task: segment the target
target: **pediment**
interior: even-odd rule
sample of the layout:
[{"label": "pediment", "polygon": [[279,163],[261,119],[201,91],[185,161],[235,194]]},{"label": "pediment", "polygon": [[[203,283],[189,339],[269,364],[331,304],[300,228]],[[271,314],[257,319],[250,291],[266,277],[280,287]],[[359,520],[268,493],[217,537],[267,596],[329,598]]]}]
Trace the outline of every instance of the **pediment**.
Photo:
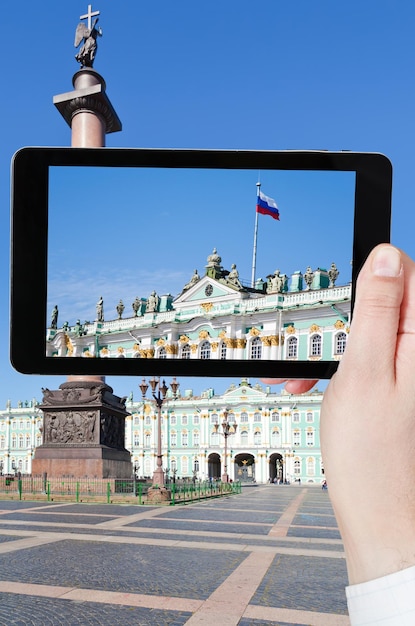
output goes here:
[{"label": "pediment", "polygon": [[256,388],[251,386],[243,383],[239,385],[227,390],[224,395],[228,398],[238,398],[238,400],[243,400],[245,399],[250,402],[255,401],[259,402],[264,400],[267,394],[261,389]]},{"label": "pediment", "polygon": [[215,299],[229,299],[230,297],[237,300],[241,300],[241,293],[232,288],[225,285],[211,277],[205,276],[189,289],[181,293],[174,301],[174,306],[181,304],[207,301],[211,301]]}]

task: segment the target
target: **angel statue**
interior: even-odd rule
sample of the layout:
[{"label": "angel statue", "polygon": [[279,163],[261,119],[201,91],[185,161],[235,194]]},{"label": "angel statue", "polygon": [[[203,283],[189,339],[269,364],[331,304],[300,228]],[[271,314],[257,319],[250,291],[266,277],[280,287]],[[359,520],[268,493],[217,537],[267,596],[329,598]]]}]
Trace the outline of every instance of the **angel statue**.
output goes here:
[{"label": "angel statue", "polygon": [[83,44],[78,52],[75,56],[76,60],[80,63],[82,67],[92,67],[96,55],[97,47],[97,37],[102,35],[102,31],[101,27],[95,28],[99,18],[96,18],[93,23],[91,28],[88,28],[83,22],[79,23],[76,30],[74,46],[77,48],[83,39]]}]

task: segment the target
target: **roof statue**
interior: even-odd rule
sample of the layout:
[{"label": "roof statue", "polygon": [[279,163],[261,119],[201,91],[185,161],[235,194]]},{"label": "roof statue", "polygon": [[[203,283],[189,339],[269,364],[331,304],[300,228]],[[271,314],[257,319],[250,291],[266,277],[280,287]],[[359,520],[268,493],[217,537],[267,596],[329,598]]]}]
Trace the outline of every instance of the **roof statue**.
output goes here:
[{"label": "roof statue", "polygon": [[99,11],[92,11],[92,5],[88,5],[88,10],[87,14],[79,16],[81,20],[86,19],[88,20],[87,26],[84,22],[80,22],[76,28],[74,45],[77,49],[82,40],[83,43],[79,51],[75,56],[76,60],[80,63],[82,67],[93,67],[93,63],[96,55],[97,47],[97,37],[102,35],[102,29],[96,26],[99,18],[94,19],[92,24],[92,17],[99,15]]}]

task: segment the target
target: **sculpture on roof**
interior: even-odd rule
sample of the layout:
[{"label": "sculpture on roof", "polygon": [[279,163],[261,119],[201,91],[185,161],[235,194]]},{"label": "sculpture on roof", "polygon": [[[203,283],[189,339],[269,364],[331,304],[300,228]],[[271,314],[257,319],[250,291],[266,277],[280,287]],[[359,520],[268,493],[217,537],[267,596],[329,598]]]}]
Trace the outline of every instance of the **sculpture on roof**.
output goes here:
[{"label": "sculpture on roof", "polygon": [[330,268],[328,272],[329,280],[329,288],[335,287],[334,286],[339,274],[339,272],[335,264],[336,263],[332,263]]},{"label": "sculpture on roof", "polygon": [[116,305],[116,310],[118,315],[118,319],[121,319],[124,311],[125,307],[122,300],[120,298],[120,300],[117,306]]},{"label": "sculpture on roof", "polygon": [[212,254],[207,257],[208,267],[213,267],[220,266],[222,260],[220,256],[217,252],[217,248],[214,248]]},{"label": "sculpture on roof", "polygon": [[274,275],[270,276],[267,288],[267,293],[278,293],[282,292],[284,281],[283,277],[280,274],[280,270],[276,269],[274,273]]},{"label": "sculpture on roof", "polygon": [[160,299],[155,290],[150,295],[147,301],[146,310],[146,312],[157,312],[160,300]]},{"label": "sculpture on roof", "polygon": [[200,276],[198,273],[197,269],[195,269],[193,274],[191,278],[187,284],[183,287],[183,291],[187,290],[194,286],[200,280]]},{"label": "sculpture on roof", "polygon": [[310,266],[309,267],[308,266],[304,275],[304,279],[306,284],[306,290],[307,290],[311,289],[312,281],[313,283],[314,274]]},{"label": "sculpture on roof", "polygon": [[88,13],[79,17],[81,20],[87,18],[88,20],[88,25],[82,22],[79,23],[76,29],[74,45],[77,49],[82,40],[83,43],[79,51],[75,56],[76,60],[81,64],[81,67],[91,67],[92,69],[97,50],[97,37],[102,35],[102,29],[96,26],[99,18],[97,17],[91,25],[91,20],[93,16],[99,15],[99,11],[92,12],[91,5],[88,5]]},{"label": "sculpture on roof", "polygon": [[56,304],[53,310],[52,309],[51,320],[51,328],[53,329],[57,329],[58,317],[58,307]]},{"label": "sculpture on roof", "polygon": [[104,322],[104,310],[103,305],[104,307],[104,302],[102,297],[102,295],[96,305],[96,309],[97,319],[98,322]]},{"label": "sculpture on roof", "polygon": [[242,288],[242,285],[239,279],[239,273],[237,269],[236,268],[236,264],[231,264],[231,269],[227,277],[226,278],[226,282],[233,286],[237,287],[238,289]]}]

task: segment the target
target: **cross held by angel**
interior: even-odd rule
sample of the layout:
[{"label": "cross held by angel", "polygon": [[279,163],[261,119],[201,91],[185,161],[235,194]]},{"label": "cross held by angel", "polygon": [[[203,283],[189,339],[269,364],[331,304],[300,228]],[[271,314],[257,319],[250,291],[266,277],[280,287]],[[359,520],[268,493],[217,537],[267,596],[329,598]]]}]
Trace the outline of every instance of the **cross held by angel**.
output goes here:
[{"label": "cross held by angel", "polygon": [[102,29],[96,26],[99,18],[97,16],[92,23],[92,17],[99,15],[100,11],[92,11],[92,5],[88,5],[88,12],[84,15],[79,16],[81,20],[86,19],[88,20],[87,26],[84,22],[80,22],[76,28],[74,45],[77,49],[83,40],[83,43],[79,51],[75,56],[76,60],[81,64],[81,67],[93,67],[93,63],[97,52],[97,37],[102,35]]}]

